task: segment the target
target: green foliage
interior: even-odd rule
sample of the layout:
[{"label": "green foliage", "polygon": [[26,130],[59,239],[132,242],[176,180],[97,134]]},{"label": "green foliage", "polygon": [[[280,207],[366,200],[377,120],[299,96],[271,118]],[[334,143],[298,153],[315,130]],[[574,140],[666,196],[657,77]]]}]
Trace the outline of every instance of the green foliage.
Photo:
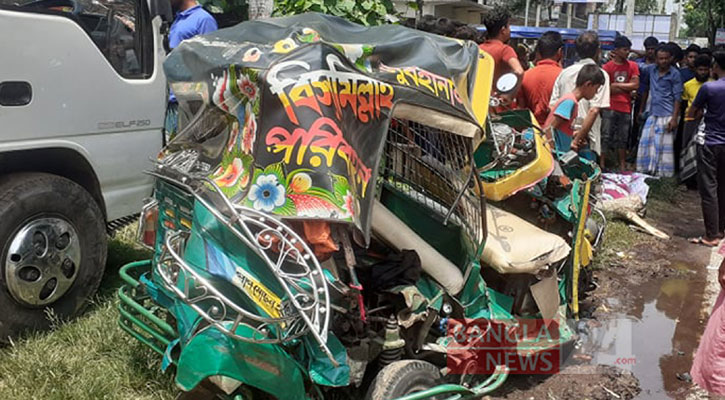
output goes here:
[{"label": "green foliage", "polygon": [[199,3],[205,8],[213,13],[217,19],[220,25],[220,28],[232,25],[242,21],[247,20],[248,10],[247,0],[200,0]]},{"label": "green foliage", "polygon": [[368,26],[373,25],[380,25],[386,23],[389,17],[395,13],[392,0],[281,0],[275,0],[275,10],[273,15],[277,16],[301,14],[307,12],[318,12],[338,16],[354,22]]},{"label": "green foliage", "polygon": [[635,13],[640,14],[645,14],[656,13],[661,10],[658,10],[658,0],[637,0],[635,3]]},{"label": "green foliage", "polygon": [[721,0],[687,0],[684,5],[683,9],[684,21],[688,26],[684,33],[686,36],[705,37],[709,39],[711,44],[714,44],[715,33],[717,28],[725,26],[725,2]]}]

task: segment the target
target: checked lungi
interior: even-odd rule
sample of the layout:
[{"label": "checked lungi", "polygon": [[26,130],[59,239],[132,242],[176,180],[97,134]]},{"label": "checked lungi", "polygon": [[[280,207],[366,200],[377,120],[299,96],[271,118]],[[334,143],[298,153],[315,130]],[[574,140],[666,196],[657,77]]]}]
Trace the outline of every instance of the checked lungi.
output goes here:
[{"label": "checked lungi", "polygon": [[674,155],[673,144],[674,132],[669,131],[667,126],[672,116],[662,117],[650,116],[645,122],[640,139],[637,157],[637,171],[643,173],[663,177],[672,177],[675,171],[674,164]]}]

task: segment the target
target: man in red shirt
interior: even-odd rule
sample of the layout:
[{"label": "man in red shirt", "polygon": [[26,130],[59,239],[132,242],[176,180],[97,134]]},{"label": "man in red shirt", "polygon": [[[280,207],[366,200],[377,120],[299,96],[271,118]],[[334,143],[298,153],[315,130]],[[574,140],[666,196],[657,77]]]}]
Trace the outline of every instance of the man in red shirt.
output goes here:
[{"label": "man in red shirt", "polygon": [[495,62],[494,73],[494,86],[500,76],[508,72],[514,72],[520,79],[524,71],[521,65],[514,49],[506,43],[509,41],[511,32],[509,23],[510,15],[509,11],[504,7],[497,5],[485,15],[483,23],[486,27],[486,41],[479,46],[482,50],[491,55]]},{"label": "man in red shirt", "polygon": [[[607,151],[617,151],[619,170],[626,170],[626,154],[629,140],[632,100],[632,92],[639,88],[639,69],[636,63],[627,59],[631,49],[631,41],[625,36],[618,36],[613,43],[615,48],[611,53],[613,59],[602,67],[609,74],[611,85],[610,110],[603,110],[603,141]],[[603,151],[601,165],[604,165],[605,151]]]},{"label": "man in red shirt", "polygon": [[546,120],[550,110],[549,103],[555,81],[562,70],[560,63],[563,53],[563,43],[561,35],[555,31],[547,31],[542,35],[537,44],[536,49],[536,57],[537,61],[536,66],[526,71],[524,75],[517,100],[519,108],[527,108],[532,111],[540,126],[542,126]]}]

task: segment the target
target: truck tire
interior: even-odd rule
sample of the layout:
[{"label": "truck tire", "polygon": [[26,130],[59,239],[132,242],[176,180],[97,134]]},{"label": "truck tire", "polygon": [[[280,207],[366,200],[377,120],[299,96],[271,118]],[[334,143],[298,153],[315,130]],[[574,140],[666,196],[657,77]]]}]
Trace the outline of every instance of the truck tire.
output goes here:
[{"label": "truck tire", "polygon": [[87,304],[87,300],[98,290],[105,266],[107,247],[104,217],[98,204],[84,188],[72,181],[62,177],[44,173],[18,173],[0,177],[0,265],[0,342],[7,342],[9,338],[30,330],[40,330],[48,328],[50,323],[45,309],[50,309],[61,321],[70,318],[81,312]]},{"label": "truck tire", "polygon": [[378,372],[367,393],[366,400],[390,400],[434,387],[441,383],[441,378],[439,369],[434,365],[428,362],[421,360],[402,360],[391,363]]}]

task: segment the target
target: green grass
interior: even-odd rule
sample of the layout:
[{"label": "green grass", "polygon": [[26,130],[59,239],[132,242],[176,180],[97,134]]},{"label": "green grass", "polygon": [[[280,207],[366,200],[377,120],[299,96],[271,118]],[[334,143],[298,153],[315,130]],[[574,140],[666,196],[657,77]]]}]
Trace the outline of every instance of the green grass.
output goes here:
[{"label": "green grass", "polygon": [[653,202],[661,202],[674,203],[679,192],[678,186],[676,178],[660,178],[658,179],[648,179],[646,183],[650,186],[650,190],[648,194],[648,203]]},{"label": "green grass", "polygon": [[632,229],[630,224],[618,219],[612,219],[608,217],[608,223],[604,239],[601,245],[600,251],[594,256],[593,265],[594,270],[599,269],[621,261],[622,260],[616,253],[625,252],[637,245],[652,240],[650,236]]},{"label": "green grass", "polygon": [[54,329],[49,332],[33,334],[0,350],[0,399],[23,399],[94,400],[98,399],[129,400],[173,399],[177,391],[174,387],[172,375],[161,373],[159,356],[134,339],[122,332],[117,323],[118,316],[115,292],[120,283],[117,272],[119,267],[128,262],[149,257],[148,253],[135,247],[132,240],[132,226],[114,236],[109,245],[109,255],[106,273],[99,295],[85,314],[71,323],[61,324],[53,316],[49,316],[54,322]]}]

